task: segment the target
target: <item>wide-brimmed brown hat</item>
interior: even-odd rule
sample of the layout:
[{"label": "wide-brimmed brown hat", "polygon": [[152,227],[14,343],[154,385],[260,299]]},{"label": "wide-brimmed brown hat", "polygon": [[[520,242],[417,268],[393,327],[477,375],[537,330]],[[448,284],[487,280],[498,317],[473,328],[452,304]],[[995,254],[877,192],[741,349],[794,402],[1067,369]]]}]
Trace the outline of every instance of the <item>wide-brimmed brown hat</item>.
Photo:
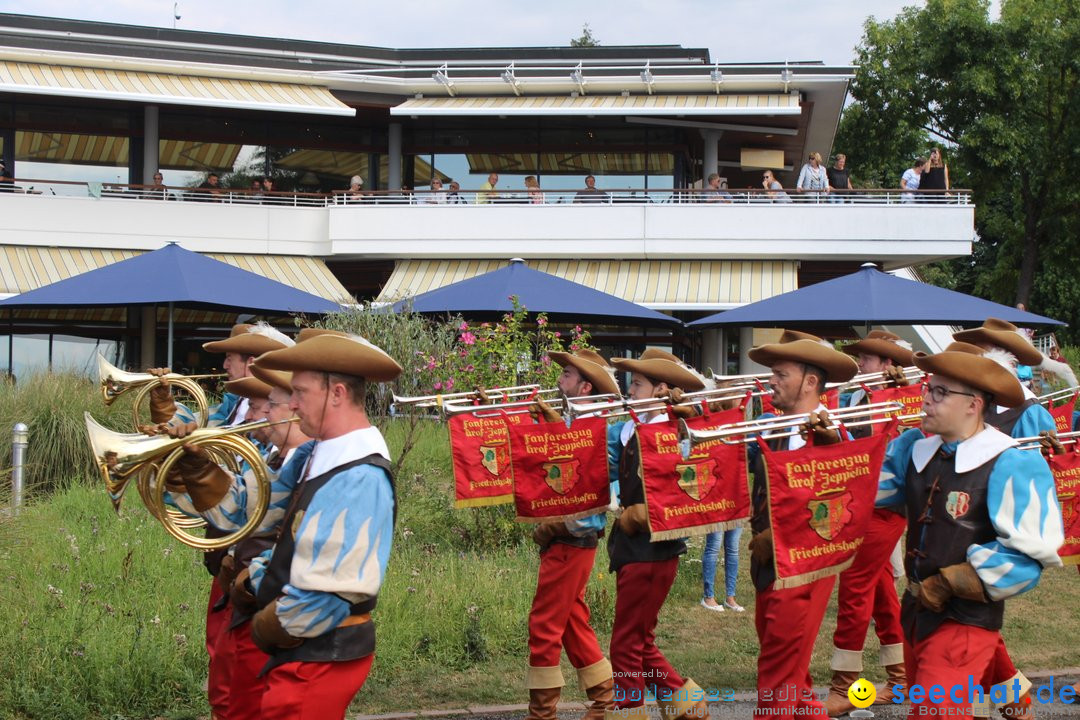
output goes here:
[{"label": "wide-brimmed brown hat", "polygon": [[889,359],[894,363],[901,366],[911,366],[914,354],[910,345],[899,336],[885,330],[873,330],[863,339],[840,348],[845,353],[856,357],[860,352],[875,355]]},{"label": "wide-brimmed brown hat", "polygon": [[250,399],[263,399],[268,398],[272,388],[269,384],[254,376],[246,376],[246,377],[234,380],[228,381],[224,384],[224,389],[228,392]]},{"label": "wide-brimmed brown hat", "polygon": [[336,332],[310,333],[291,347],[268,352],[256,358],[255,365],[270,370],[329,372],[361,377],[372,382],[386,382],[395,379],[402,371],[401,366],[384,351],[365,339]]},{"label": "wide-brimmed brown hat", "polygon": [[296,339],[296,342],[300,342],[320,335],[336,335],[342,337],[349,337],[346,333],[340,331],[323,328],[310,327],[306,327],[301,329]]},{"label": "wide-brimmed brown hat", "polygon": [[858,366],[855,360],[849,356],[834,349],[825,342],[806,339],[797,339],[792,341],[767,344],[751,349],[748,354],[750,359],[760,364],[771,367],[778,362],[787,361],[812,365],[822,369],[825,373],[827,382],[845,382],[858,373]]},{"label": "wide-brimmed brown hat", "polygon": [[1041,364],[1043,359],[1042,353],[1034,347],[1015,325],[1006,321],[995,318],[988,318],[981,327],[960,331],[952,335],[955,340],[976,344],[985,343],[1004,349],[1015,356],[1020,364],[1033,366]]},{"label": "wide-brimmed brown hat", "polygon": [[782,343],[787,343],[802,339],[809,340],[820,343],[825,342],[823,339],[815,335],[797,330],[785,329],[777,342]]},{"label": "wide-brimmed brown hat", "polygon": [[204,343],[203,348],[209,352],[216,353],[234,353],[257,356],[267,352],[288,347],[288,343],[271,337],[263,332],[260,326],[249,324],[238,324],[233,326],[228,339]]},{"label": "wide-brimmed brown hat", "polygon": [[292,376],[292,372],[280,371],[263,368],[253,364],[250,368],[250,370],[254,376],[263,382],[271,386],[285,391],[291,394],[292,390],[291,382]]},{"label": "wide-brimmed brown hat", "polygon": [[548,355],[551,359],[562,367],[572,366],[588,381],[592,384],[594,394],[621,394],[614,376],[614,371],[611,365],[599,354],[590,350],[584,349],[577,351],[573,354],[559,351],[549,351]]},{"label": "wide-brimmed brown hat", "polygon": [[954,341],[945,348],[943,352],[962,352],[977,355],[984,355],[986,350],[978,346],[966,342],[958,341]]},{"label": "wide-brimmed brown hat", "polygon": [[932,355],[919,352],[915,354],[914,362],[917,367],[927,373],[944,376],[992,395],[995,404],[1006,407],[1016,407],[1022,404],[1025,399],[1022,387],[1016,377],[1007,369],[992,359],[983,356],[961,351],[946,351]]},{"label": "wide-brimmed brown hat", "polygon": [[692,392],[704,389],[706,385],[701,377],[679,361],[673,361],[656,355],[664,351],[657,351],[651,356],[645,357],[650,351],[646,350],[639,359],[619,358],[612,358],[611,362],[617,370],[641,374],[657,382],[663,382],[672,387],[676,387],[684,391]]}]

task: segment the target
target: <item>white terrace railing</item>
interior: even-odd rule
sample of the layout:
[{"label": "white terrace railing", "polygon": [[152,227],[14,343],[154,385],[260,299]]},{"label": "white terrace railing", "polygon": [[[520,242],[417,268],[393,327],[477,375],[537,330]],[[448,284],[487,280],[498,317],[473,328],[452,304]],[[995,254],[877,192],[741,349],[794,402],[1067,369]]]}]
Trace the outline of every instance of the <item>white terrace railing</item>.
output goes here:
[{"label": "white terrace railing", "polygon": [[574,204],[600,206],[621,205],[764,205],[817,204],[841,207],[849,205],[870,206],[915,205],[921,204],[967,206],[972,204],[972,191],[965,189],[927,191],[878,188],[825,192],[815,191],[748,189],[608,189],[591,191],[582,189],[530,190],[424,190],[305,192],[264,192],[246,189],[177,187],[14,178],[0,178],[0,192],[43,196],[85,197],[104,200],[144,200],[230,204],[320,207],[347,205],[483,206],[502,205],[557,205]]}]

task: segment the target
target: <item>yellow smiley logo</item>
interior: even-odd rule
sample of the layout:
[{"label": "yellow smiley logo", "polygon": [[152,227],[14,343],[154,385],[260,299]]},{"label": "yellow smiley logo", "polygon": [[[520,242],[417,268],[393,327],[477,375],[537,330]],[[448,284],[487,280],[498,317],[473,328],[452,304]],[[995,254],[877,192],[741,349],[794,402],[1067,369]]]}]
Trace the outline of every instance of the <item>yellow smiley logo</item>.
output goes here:
[{"label": "yellow smiley logo", "polygon": [[850,702],[857,708],[865,708],[871,705],[876,698],[876,690],[873,684],[866,679],[860,678],[850,685],[848,692],[848,697]]}]

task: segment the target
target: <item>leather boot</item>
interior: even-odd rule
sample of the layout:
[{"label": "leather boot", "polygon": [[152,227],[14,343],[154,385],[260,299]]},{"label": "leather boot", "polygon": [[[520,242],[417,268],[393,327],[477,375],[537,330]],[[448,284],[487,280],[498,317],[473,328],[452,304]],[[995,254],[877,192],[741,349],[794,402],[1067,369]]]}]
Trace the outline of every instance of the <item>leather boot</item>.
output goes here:
[{"label": "leather boot", "polygon": [[1033,720],[1035,716],[1033,706],[1030,690],[1020,697],[1018,702],[1005,704],[998,707],[999,712],[1005,720]]},{"label": "leather boot", "polygon": [[530,697],[528,711],[525,720],[556,720],[556,709],[561,693],[561,688],[537,688],[529,690]]},{"label": "leather boot", "polygon": [[604,720],[606,711],[613,708],[614,704],[614,696],[613,692],[614,684],[612,679],[608,678],[602,682],[586,689],[586,695],[591,702],[581,720]]},{"label": "leather boot", "polygon": [[675,694],[674,699],[667,699],[657,698],[657,703],[662,720],[674,720],[711,718],[704,691],[691,679],[686,679],[685,683]]},{"label": "leather boot", "polygon": [[830,684],[828,695],[824,704],[827,713],[830,718],[841,716],[855,709],[848,697],[848,688],[861,676],[859,671],[848,671],[834,670]]},{"label": "leather boot", "polygon": [[894,688],[898,685],[907,686],[905,666],[902,662],[897,664],[885,666],[887,674],[887,679],[885,683],[879,691],[873,704],[877,705],[892,704],[895,697]]}]

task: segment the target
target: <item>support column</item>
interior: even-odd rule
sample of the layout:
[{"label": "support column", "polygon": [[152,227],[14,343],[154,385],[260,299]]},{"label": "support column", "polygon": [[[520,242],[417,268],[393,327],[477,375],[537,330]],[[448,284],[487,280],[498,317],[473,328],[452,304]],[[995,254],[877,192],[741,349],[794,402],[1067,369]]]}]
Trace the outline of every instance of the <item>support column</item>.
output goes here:
[{"label": "support column", "polygon": [[711,130],[703,132],[704,140],[703,165],[702,173],[703,187],[707,185],[706,180],[710,174],[719,172],[718,157],[718,145],[721,135],[721,131]]},{"label": "support column", "polygon": [[388,130],[388,190],[400,190],[402,185],[402,125],[398,123],[390,123]]},{"label": "support column", "polygon": [[159,170],[159,150],[160,146],[159,117],[159,107],[155,105],[144,106],[143,131],[143,159],[141,184],[147,185],[152,184],[153,174]]},{"label": "support column", "polygon": [[2,161],[6,169],[4,176],[9,177],[15,177],[16,170],[15,165],[16,135],[16,130],[13,128],[7,128],[0,131],[3,141]]},{"label": "support column", "polygon": [[140,351],[139,368],[156,367],[155,351],[156,337],[156,305],[141,306],[140,341]]},{"label": "support column", "polygon": [[744,327],[739,329],[739,374],[748,374],[767,373],[769,369],[749,359],[748,352],[753,346],[753,328]]},{"label": "support column", "polygon": [[698,368],[704,373],[710,367],[715,375],[725,375],[722,329],[704,329],[702,336],[701,363]]}]

